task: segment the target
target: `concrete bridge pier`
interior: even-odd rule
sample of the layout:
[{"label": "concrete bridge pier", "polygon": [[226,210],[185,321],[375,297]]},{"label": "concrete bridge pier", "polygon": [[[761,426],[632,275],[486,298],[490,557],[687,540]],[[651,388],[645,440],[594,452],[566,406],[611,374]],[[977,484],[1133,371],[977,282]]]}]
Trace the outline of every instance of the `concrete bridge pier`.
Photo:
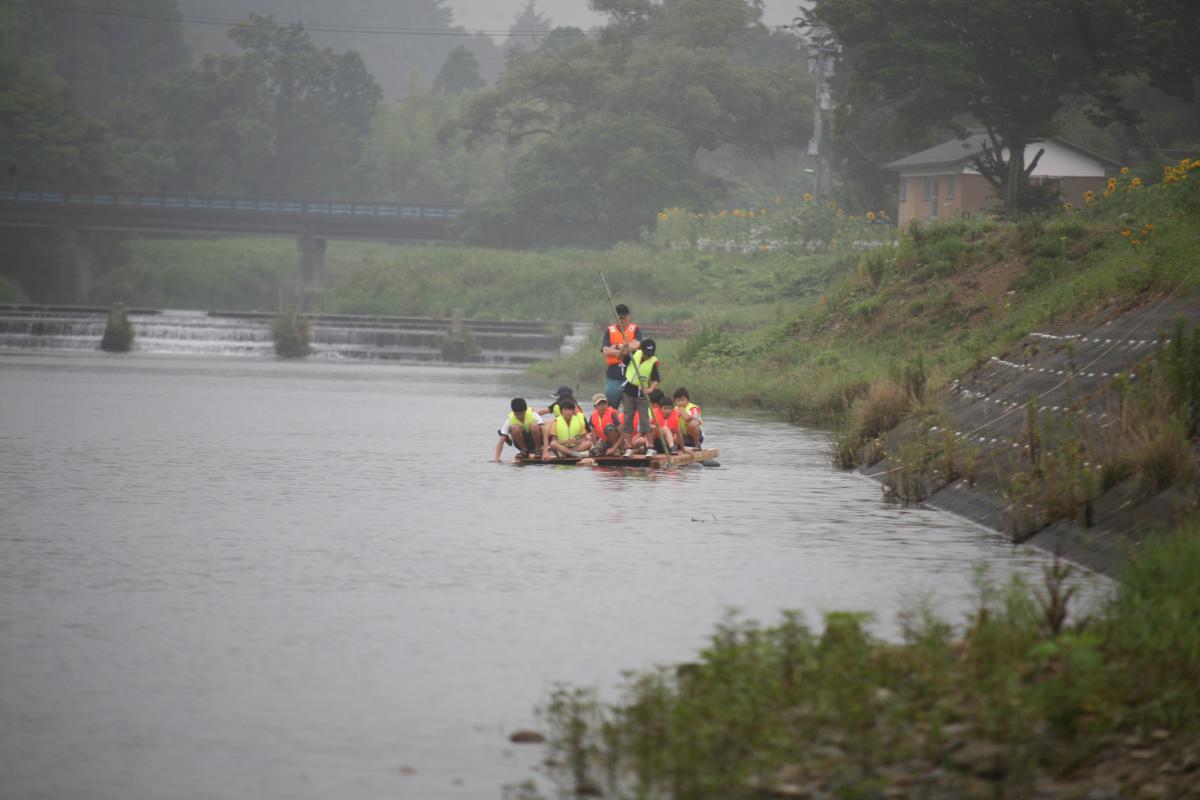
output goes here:
[{"label": "concrete bridge pier", "polygon": [[91,236],[87,231],[70,228],[61,232],[59,245],[60,249],[60,268],[59,285],[68,303],[86,306],[90,301],[92,281],[92,264],[93,258]]},{"label": "concrete bridge pier", "polygon": [[298,266],[298,274],[299,282],[302,292],[320,291],[324,288],[326,281],[326,266],[325,261],[327,245],[327,240],[310,236],[304,236],[297,240]]}]

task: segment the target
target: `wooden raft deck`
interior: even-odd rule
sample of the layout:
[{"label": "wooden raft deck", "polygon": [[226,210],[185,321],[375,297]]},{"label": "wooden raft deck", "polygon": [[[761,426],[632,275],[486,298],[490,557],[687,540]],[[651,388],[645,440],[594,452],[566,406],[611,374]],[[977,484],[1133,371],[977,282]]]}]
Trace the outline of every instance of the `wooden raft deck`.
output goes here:
[{"label": "wooden raft deck", "polygon": [[543,461],[539,458],[528,459],[518,456],[512,459],[511,463],[521,465],[562,465],[588,467],[631,467],[654,468],[671,468],[710,461],[717,458],[720,452],[716,447],[697,451],[682,452],[674,455],[658,454],[653,456],[635,455],[629,457],[619,456],[608,457],[604,456],[580,458],[556,458],[549,461]]}]

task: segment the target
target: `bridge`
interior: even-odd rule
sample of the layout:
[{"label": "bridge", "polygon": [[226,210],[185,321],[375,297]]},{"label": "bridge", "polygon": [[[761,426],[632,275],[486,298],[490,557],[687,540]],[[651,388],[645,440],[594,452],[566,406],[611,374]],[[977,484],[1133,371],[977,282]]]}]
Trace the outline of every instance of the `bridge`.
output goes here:
[{"label": "bridge", "polygon": [[244,235],[296,237],[298,277],[302,291],[324,286],[326,249],[328,240],[358,240],[392,242],[423,242],[449,240],[452,223],[463,213],[462,207],[441,205],[410,205],[384,202],[334,201],[154,193],[42,190],[0,188],[0,226],[13,227],[55,228],[63,231],[63,264],[74,301],[85,302],[90,290],[92,269],[91,231],[122,231],[140,233],[198,235]]}]

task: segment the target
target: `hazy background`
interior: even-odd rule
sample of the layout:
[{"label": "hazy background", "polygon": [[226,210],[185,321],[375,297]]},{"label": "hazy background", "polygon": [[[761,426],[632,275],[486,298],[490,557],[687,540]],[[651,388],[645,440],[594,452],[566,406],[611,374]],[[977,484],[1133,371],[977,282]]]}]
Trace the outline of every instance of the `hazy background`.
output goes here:
[{"label": "hazy background", "polygon": [[[456,23],[469,30],[491,31],[508,29],[515,15],[525,4],[525,0],[452,0],[448,5],[453,9]],[[603,17],[590,11],[587,0],[542,0],[538,5],[539,10],[559,26],[576,26],[586,29],[591,26],[604,23]],[[763,22],[771,26],[790,23],[796,14],[799,3],[795,0],[765,0]]]}]

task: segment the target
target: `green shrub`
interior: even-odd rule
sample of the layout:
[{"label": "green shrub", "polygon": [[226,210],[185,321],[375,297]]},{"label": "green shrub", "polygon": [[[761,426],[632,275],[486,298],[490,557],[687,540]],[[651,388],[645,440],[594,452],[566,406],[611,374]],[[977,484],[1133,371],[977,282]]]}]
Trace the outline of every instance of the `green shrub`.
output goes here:
[{"label": "green shrub", "polygon": [[298,313],[293,307],[274,318],[272,325],[272,336],[276,354],[285,358],[297,358],[306,356],[311,352],[310,345],[310,329],[307,319]]},{"label": "green shrub", "polygon": [[1112,646],[1119,661],[1106,689],[1114,698],[1131,705],[1148,723],[1172,727],[1195,726],[1200,713],[1200,629],[1200,527],[1194,519],[1173,534],[1151,539],[1126,567],[1111,612]]},{"label": "green shrub", "polygon": [[132,325],[122,304],[116,302],[110,309],[100,345],[101,349],[107,352],[127,352],[131,349],[135,333]]},{"label": "green shrub", "polygon": [[21,304],[28,303],[29,299],[20,285],[16,281],[1,275],[0,276],[0,303],[13,304]]}]

